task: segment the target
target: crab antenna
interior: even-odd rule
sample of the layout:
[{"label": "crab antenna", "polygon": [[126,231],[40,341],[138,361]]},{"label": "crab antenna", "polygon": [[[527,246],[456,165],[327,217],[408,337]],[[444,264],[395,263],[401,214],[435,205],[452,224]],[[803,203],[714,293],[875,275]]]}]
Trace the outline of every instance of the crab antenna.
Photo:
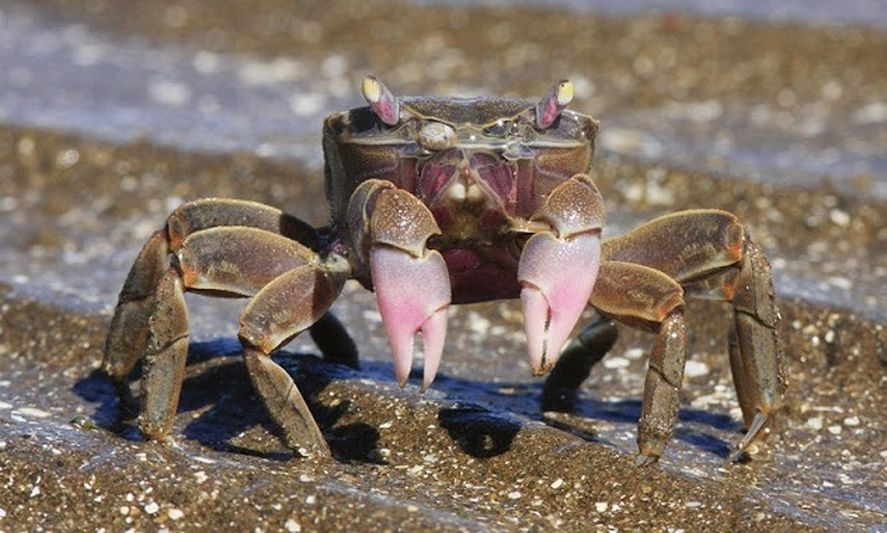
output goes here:
[{"label": "crab antenna", "polygon": [[551,126],[565,108],[569,105],[573,98],[573,85],[571,81],[567,80],[561,80],[537,103],[535,108],[536,124],[539,129],[546,129]]},{"label": "crab antenna", "polygon": [[399,101],[382,82],[373,75],[368,75],[362,82],[361,89],[363,96],[369,105],[374,114],[387,125],[392,126],[396,125],[399,120]]}]

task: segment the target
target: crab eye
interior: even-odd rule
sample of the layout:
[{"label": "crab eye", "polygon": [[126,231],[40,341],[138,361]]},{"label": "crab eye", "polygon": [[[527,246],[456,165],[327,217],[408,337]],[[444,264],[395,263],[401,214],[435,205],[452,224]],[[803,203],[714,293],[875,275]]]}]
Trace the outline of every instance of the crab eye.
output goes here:
[{"label": "crab eye", "polygon": [[571,103],[574,95],[573,84],[568,80],[562,80],[551,89],[548,94],[537,103],[535,108],[536,124],[539,129],[546,129],[550,127],[561,114],[564,109]]},{"label": "crab eye", "polygon": [[421,146],[429,150],[437,151],[444,150],[453,146],[456,141],[456,137],[455,132],[451,126],[438,122],[427,122],[420,130],[418,136],[418,140]]},{"label": "crab eye", "polygon": [[382,82],[373,76],[368,76],[362,81],[361,90],[364,97],[373,113],[383,122],[390,126],[394,126],[398,124],[400,116],[399,105],[399,101]]}]

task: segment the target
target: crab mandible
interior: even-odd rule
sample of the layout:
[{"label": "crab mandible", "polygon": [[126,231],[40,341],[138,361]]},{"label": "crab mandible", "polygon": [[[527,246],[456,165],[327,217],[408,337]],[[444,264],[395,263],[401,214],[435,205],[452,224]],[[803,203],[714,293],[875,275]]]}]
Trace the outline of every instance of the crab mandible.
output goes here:
[{"label": "crab mandible", "polygon": [[[405,385],[410,373],[414,336],[421,331],[425,350],[424,388],[433,381],[443,351],[448,305],[518,297],[522,300],[530,363],[537,376],[553,368],[565,342],[587,304],[604,316],[581,333],[570,349],[590,361],[600,359],[615,339],[613,320],[657,331],[646,378],[638,436],[641,463],[655,462],[670,439],[676,421],[687,346],[683,311],[686,295],[714,296],[732,302],[736,320],[730,336],[730,362],[747,432],[737,446],[739,453],[760,435],[771,414],[781,405],[783,359],[769,263],[733,215],[720,210],[691,210],[660,217],[620,237],[601,243],[604,213],[601,195],[588,175],[598,124],[592,117],[565,109],[574,96],[571,82],[561,81],[537,103],[503,98],[395,97],[376,77],[366,77],[361,87],[368,106],[327,116],[323,132],[326,190],[332,213],[331,227],[318,230],[274,207],[224,198],[192,201],[176,209],[142,249],[121,291],[106,345],[103,369],[120,385],[144,354],[139,425],[147,439],[165,439],[172,427],[182,384],[189,339],[184,291],[252,297],[241,316],[240,338],[250,379],[281,430],[285,445],[302,452],[329,455],[327,444],[291,377],[268,356],[283,344],[308,328],[325,357],[356,362],[356,349],[342,326],[327,310],[350,277],[375,291],[392,350],[397,381]],[[562,364],[554,373],[563,379],[571,370]],[[563,380],[580,382],[587,373]]]}]

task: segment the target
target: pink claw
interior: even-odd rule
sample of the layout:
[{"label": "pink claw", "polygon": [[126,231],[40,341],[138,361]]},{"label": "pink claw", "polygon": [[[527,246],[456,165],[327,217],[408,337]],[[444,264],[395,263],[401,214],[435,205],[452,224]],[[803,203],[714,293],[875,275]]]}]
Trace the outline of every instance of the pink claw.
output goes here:
[{"label": "pink claw", "polygon": [[401,387],[407,383],[412,362],[414,338],[418,331],[422,332],[425,355],[423,390],[430,386],[435,376],[441,359],[447,327],[447,308],[451,301],[451,292],[448,271],[442,256],[437,251],[429,251],[425,258],[416,258],[404,251],[385,246],[374,246],[370,252],[370,266],[374,289],[393,355],[396,378]]},{"label": "pink claw", "polygon": [[518,271],[518,278],[523,287],[521,294],[530,361],[534,374],[540,375],[549,371],[557,361],[562,347],[589,301],[600,265],[601,248],[599,235],[595,233],[584,233],[562,240],[549,233],[538,233],[527,241],[522,254]]}]

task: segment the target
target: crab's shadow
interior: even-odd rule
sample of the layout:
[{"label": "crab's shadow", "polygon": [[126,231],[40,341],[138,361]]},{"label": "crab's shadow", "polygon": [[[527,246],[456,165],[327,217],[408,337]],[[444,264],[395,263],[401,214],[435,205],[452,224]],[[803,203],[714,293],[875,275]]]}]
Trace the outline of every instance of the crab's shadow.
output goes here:
[{"label": "crab's shadow", "polygon": [[[508,451],[525,418],[539,420],[592,441],[605,441],[594,429],[595,421],[623,424],[633,429],[640,416],[641,403],[635,400],[603,401],[580,394],[567,401],[542,406],[548,412],[544,417],[540,409],[540,398],[544,398],[542,383],[495,383],[462,379],[443,374],[435,382],[434,391],[460,404],[441,408],[438,413],[438,422],[465,453],[478,458],[488,458]],[[278,432],[250,383],[245,366],[240,358],[240,345],[233,338],[191,344],[187,366],[206,366],[187,374],[178,408],[176,432],[213,449],[287,461],[293,455],[273,439],[262,438]],[[315,400],[332,381],[365,376],[384,382],[394,374],[392,364],[375,361],[362,361],[360,371],[325,361],[316,356],[284,352],[274,357],[293,377],[324,433],[335,456],[341,460],[378,463],[379,430],[365,423],[341,424],[340,420],[350,407],[347,399],[330,408]],[[127,408],[108,379],[95,371],[75,384],[73,391],[86,400],[98,404],[92,418],[97,424],[130,439],[142,439],[134,423],[135,407]],[[721,458],[729,456],[729,444],[706,428],[729,433],[739,432],[740,426],[726,415],[685,408],[678,415],[683,424],[675,431],[675,438]],[[412,378],[421,380],[421,369],[415,369]],[[550,417],[552,411],[568,416]],[[138,378],[138,367],[130,379]]]},{"label": "crab's shadow", "polygon": [[[278,430],[250,383],[245,365],[240,357],[240,344],[234,339],[220,339],[189,345],[188,366],[177,411],[175,433],[215,450],[285,461],[293,458],[293,453],[269,436],[278,434]],[[282,352],[273,356],[293,377],[326,437],[335,456],[346,461],[379,462],[377,451],[379,434],[377,429],[365,423],[339,424],[339,420],[349,407],[347,400],[328,408],[315,400],[333,380],[349,377],[354,371],[343,366],[322,361],[317,356]],[[96,371],[74,384],[73,391],[82,398],[97,405],[91,417],[96,424],[131,440],[141,440],[142,436],[136,426],[138,398],[119,393],[105,375]],[[136,366],[129,378],[130,385],[126,390],[136,389],[142,368]]]},{"label": "crab's shadow", "polygon": [[[551,426],[577,435],[588,441],[611,443],[595,429],[595,423],[600,422],[623,425],[631,431],[636,431],[637,423],[641,415],[641,402],[637,400],[603,401],[581,391],[572,391],[567,399],[561,398],[555,401],[547,395],[543,383],[495,383],[465,380],[440,374],[433,388],[443,392],[450,399],[471,401],[496,410],[501,410],[530,419],[541,421]],[[674,439],[724,459],[728,458],[731,450],[730,444],[716,434],[737,435],[743,427],[727,415],[691,408],[682,408],[679,412],[679,424],[674,433]],[[414,371],[413,379],[421,379],[421,369]],[[471,430],[466,430],[466,434],[471,434]]]}]

